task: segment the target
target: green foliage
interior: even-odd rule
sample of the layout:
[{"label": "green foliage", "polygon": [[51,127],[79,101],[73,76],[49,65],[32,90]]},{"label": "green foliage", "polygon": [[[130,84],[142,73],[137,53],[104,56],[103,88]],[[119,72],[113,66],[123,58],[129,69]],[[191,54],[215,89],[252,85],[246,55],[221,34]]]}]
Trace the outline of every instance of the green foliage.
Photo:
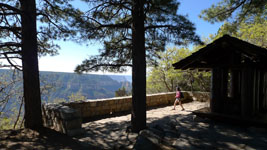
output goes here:
[{"label": "green foliage", "polygon": [[212,39],[210,40],[214,40],[224,35],[224,34],[228,34],[234,37],[236,37],[243,40],[261,47],[266,48],[267,48],[267,21],[264,16],[255,16],[253,20],[245,22],[246,21],[242,21],[239,26],[238,30],[235,30],[229,22],[225,22],[221,28],[218,31],[216,35],[212,35],[210,38]]},{"label": "green foliage", "polygon": [[158,53],[161,58],[158,61],[159,66],[153,67],[152,65],[151,69],[148,74],[147,81],[147,92],[150,93],[168,92],[175,91],[175,87],[178,86],[182,88],[182,90],[206,91],[209,91],[210,81],[210,73],[206,72],[202,72],[186,70],[174,70],[172,66],[175,63],[188,56],[192,53],[189,49],[184,48],[180,48],[180,49],[173,47],[175,48],[169,48],[165,51],[167,52],[162,52]]},{"label": "green foliage", "polygon": [[215,5],[213,5],[209,8],[205,10],[203,10],[200,16],[202,18],[212,23],[224,21],[230,19],[234,20],[232,22],[233,24],[248,20],[254,17],[255,16],[266,15],[267,11],[267,1],[265,0],[221,0],[220,2]]},{"label": "green foliage", "polygon": [[[82,13],[78,10],[80,9],[75,9],[70,3],[73,0],[36,0],[36,11],[37,31],[38,55],[41,56],[49,55],[53,56],[58,54],[58,50],[60,49],[59,45],[54,42],[55,40],[64,39],[71,39],[76,33],[67,25]],[[22,12],[21,3],[24,1],[14,0],[1,0],[0,7],[0,59],[10,59],[9,63],[1,64],[0,68],[1,67],[13,67],[17,69],[21,69],[21,66],[13,62],[13,59],[17,61],[22,58],[21,54],[22,46],[21,42],[22,36],[22,24],[21,16]]]},{"label": "green foliage", "polygon": [[120,88],[116,91],[115,92],[115,97],[129,96],[127,95],[129,95],[124,86],[121,88]]},{"label": "green foliage", "polygon": [[86,100],[86,97],[81,94],[82,93],[76,92],[78,93],[72,93],[69,97],[68,95],[69,101],[79,101]]},{"label": "green foliage", "polygon": [[[73,25],[79,32],[83,41],[92,40],[102,41],[104,45],[104,48],[99,50],[100,54],[95,56],[92,56],[82,62],[75,70],[77,72],[82,72],[104,70],[119,72],[126,71],[127,67],[132,66],[132,32],[133,20],[132,18],[133,2],[129,0],[118,0],[120,1],[104,0],[101,1],[83,0],[89,3],[91,7],[89,11],[75,23]],[[194,32],[195,30],[194,26],[185,16],[177,14],[179,2],[172,0],[153,0],[151,1],[145,1],[144,10],[145,18],[144,22],[145,30],[145,39],[146,59],[148,64],[155,64],[156,60],[158,57],[157,52],[165,50],[166,43],[185,44],[192,42],[201,42]]]},{"label": "green foliage", "polygon": [[67,102],[67,100],[63,98],[56,98],[52,100],[51,103],[58,103]]},{"label": "green foliage", "polygon": [[0,125],[0,130],[2,130],[11,129],[12,127],[11,118],[5,117],[1,117],[0,120],[1,118]]},{"label": "green foliage", "polygon": [[[21,104],[22,100],[22,83],[21,74],[17,71],[10,71],[0,70],[0,129],[5,129],[18,128],[22,121],[23,112],[23,108],[19,109],[24,105]],[[15,126],[13,125],[16,124]]]}]

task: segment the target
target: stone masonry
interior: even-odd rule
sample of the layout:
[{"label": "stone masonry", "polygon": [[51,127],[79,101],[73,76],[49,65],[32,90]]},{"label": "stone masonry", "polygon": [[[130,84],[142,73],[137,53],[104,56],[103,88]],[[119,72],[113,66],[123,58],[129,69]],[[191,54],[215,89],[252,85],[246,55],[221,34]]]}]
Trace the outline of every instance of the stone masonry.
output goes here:
[{"label": "stone masonry", "polygon": [[82,134],[83,132],[81,127],[82,121],[81,115],[79,110],[76,110],[64,105],[60,104],[55,104],[47,103],[49,104],[42,105],[42,111],[44,126],[55,130],[68,135],[71,136]]},{"label": "stone masonry", "polygon": [[[43,104],[42,109],[44,125],[47,127],[66,134],[70,136],[81,134],[82,130],[81,125],[83,120],[94,117],[107,115],[114,114],[121,112],[129,112],[131,109],[131,100],[132,100],[130,96],[126,97],[120,97],[105,99],[90,100],[70,102],[66,103],[53,104],[49,103],[47,104]],[[175,96],[175,92],[171,92],[167,93],[163,93],[153,94],[147,95],[147,108],[154,107],[172,105],[174,102]],[[183,103],[189,102],[194,100],[203,101],[209,101],[209,93],[201,92],[191,92],[183,91],[184,97]]]}]

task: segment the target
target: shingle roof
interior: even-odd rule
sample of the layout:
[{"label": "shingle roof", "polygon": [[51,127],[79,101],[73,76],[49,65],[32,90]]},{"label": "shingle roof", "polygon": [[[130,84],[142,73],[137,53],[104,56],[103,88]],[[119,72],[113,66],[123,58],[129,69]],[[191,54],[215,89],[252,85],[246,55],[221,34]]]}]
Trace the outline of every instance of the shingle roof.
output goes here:
[{"label": "shingle roof", "polygon": [[[204,68],[208,69],[212,68],[216,66],[224,66],[231,67],[244,64],[244,62],[248,62],[262,66],[267,67],[267,49],[257,46],[228,35],[224,35],[224,36],[207,45],[196,52],[178,62],[173,64],[174,68],[177,69],[187,69]],[[240,59],[235,58],[240,56]]]}]

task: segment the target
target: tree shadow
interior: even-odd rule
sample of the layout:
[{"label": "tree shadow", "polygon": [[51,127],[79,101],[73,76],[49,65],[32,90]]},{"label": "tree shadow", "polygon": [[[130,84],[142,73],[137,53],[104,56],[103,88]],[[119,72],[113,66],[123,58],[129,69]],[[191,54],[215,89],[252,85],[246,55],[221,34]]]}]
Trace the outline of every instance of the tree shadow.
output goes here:
[{"label": "tree shadow", "polygon": [[59,149],[75,149],[79,150],[88,149],[94,149],[96,148],[90,145],[82,145],[82,143],[66,135],[47,128],[44,128],[39,131],[34,131],[29,129],[9,130],[4,130],[0,131],[1,135],[0,136],[0,149],[25,149],[29,150],[34,149],[52,149],[50,150]]},{"label": "tree shadow", "polygon": [[232,124],[212,121],[207,119],[201,119],[201,121],[193,121],[194,116],[192,113],[187,115],[174,115],[162,118],[155,121],[151,122],[150,126],[153,126],[157,124],[163,126],[163,127],[167,125],[172,126],[177,130],[180,136],[177,140],[177,144],[173,145],[178,149],[265,149],[267,146],[266,130],[262,131],[252,130],[245,126],[240,126]]},{"label": "tree shadow", "polygon": [[[170,115],[166,117],[158,118],[152,118],[154,117],[147,118],[147,122],[148,127],[152,127],[158,125],[162,126],[162,128],[166,128],[172,126],[172,129],[176,129],[181,136],[177,139],[174,145],[177,149],[263,149],[267,147],[267,143],[266,132],[256,131],[251,131],[248,127],[229,124],[214,121],[206,119],[202,119],[202,121],[194,121],[193,119],[194,115],[191,113],[189,114],[180,114]],[[85,134],[81,136],[77,136],[76,138],[83,143],[86,144],[92,145],[101,149],[132,149],[138,135],[133,133],[127,133],[126,130],[130,123],[130,114],[127,120],[118,119],[117,122],[109,118],[102,120],[87,123],[82,126],[84,126]]]}]

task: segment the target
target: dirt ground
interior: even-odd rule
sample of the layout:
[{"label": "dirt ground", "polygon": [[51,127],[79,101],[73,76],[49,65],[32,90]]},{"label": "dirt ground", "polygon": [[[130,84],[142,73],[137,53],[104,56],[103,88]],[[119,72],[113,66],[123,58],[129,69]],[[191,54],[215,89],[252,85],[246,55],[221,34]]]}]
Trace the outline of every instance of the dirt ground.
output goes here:
[{"label": "dirt ground", "polygon": [[[204,120],[200,119],[199,122],[192,113],[192,111],[208,106],[208,103],[197,102],[193,102],[184,104],[185,111],[181,111],[181,109],[178,105],[176,110],[172,110],[173,106],[169,106],[147,110],[147,126],[162,125],[167,125],[173,122],[180,135],[173,144],[178,149],[194,149],[198,150],[207,149],[213,150],[214,149],[220,149],[222,150],[227,149],[238,150],[242,149],[257,150],[261,149],[263,150],[267,149],[267,128],[244,127],[223,123],[216,122],[209,120]],[[83,135],[77,136],[72,138],[65,135],[46,128],[45,128],[39,132],[27,129],[13,130],[0,130],[0,150],[4,150],[8,149],[12,150],[16,149],[29,150],[36,149],[45,150],[43,149],[52,150],[67,149],[79,150],[83,149],[87,150],[108,149],[132,149],[136,140],[137,134],[129,134],[125,132],[128,125],[130,125],[131,115],[126,115],[101,119],[85,123],[82,126],[85,132]]]},{"label": "dirt ground", "polygon": [[78,150],[83,149],[96,149],[93,147],[85,147],[80,143],[77,141],[65,135],[46,128],[45,128],[38,132],[29,129],[9,130],[1,130],[0,133],[0,149],[7,150],[5,149],[15,150],[13,149],[28,150],[54,150],[67,149],[65,150],[72,149]]}]

